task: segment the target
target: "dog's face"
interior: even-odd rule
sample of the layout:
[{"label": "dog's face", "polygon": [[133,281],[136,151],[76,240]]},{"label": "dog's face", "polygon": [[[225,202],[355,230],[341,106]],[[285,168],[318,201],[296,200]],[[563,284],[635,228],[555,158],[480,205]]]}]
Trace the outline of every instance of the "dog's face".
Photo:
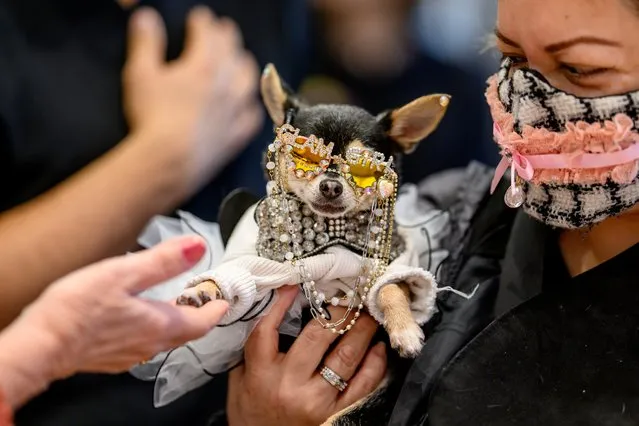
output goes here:
[{"label": "dog's face", "polygon": [[[332,156],[344,160],[356,149],[380,153],[388,160],[401,154],[413,152],[420,141],[433,131],[444,116],[450,96],[441,94],[432,95],[420,98],[403,107],[374,116],[361,108],[349,105],[305,105],[282,83],[273,65],[268,65],[263,74],[261,84],[262,99],[275,125],[279,127],[284,124],[287,111],[291,112],[290,124],[300,132],[301,142],[312,135],[323,140],[326,145],[333,143]],[[360,167],[356,164],[347,165],[319,157],[303,150],[295,150],[288,156],[281,156],[277,166],[287,191],[294,193],[317,214],[327,217],[340,217],[351,212],[369,209],[376,198],[376,190],[371,190],[383,176],[383,168]],[[312,170],[322,167],[322,172],[316,175],[303,173],[304,170]],[[339,173],[345,165],[350,173]]]}]

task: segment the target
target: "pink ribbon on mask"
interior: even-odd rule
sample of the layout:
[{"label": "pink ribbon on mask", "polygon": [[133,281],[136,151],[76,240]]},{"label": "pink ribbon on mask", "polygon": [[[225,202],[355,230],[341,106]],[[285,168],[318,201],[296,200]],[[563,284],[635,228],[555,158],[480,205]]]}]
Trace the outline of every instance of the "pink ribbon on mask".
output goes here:
[{"label": "pink ribbon on mask", "polygon": [[[491,194],[493,193],[507,170],[511,167],[511,186],[515,185],[516,174],[528,182],[533,178],[535,169],[555,169],[598,168],[611,167],[639,160],[639,143],[634,143],[629,147],[620,151],[594,154],[590,153],[549,154],[533,155],[524,155],[514,150],[507,150],[497,167],[491,185]],[[496,142],[501,145],[504,137],[499,125],[494,122],[493,131]],[[633,139],[638,142],[636,134]]]}]

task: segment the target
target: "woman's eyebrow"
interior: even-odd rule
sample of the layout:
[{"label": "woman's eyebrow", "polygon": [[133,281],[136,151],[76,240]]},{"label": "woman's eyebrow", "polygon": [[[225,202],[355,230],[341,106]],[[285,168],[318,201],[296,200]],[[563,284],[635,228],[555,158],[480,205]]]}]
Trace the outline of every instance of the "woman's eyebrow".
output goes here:
[{"label": "woman's eyebrow", "polygon": [[548,53],[556,53],[560,51],[579,44],[588,44],[593,45],[593,44],[606,46],[617,47],[621,47],[620,43],[615,41],[603,39],[591,36],[584,36],[552,44],[545,47],[545,51]]},{"label": "woman's eyebrow", "polygon": [[498,28],[495,28],[494,33],[497,38],[504,43],[508,45],[516,48],[520,48],[520,46],[515,42],[509,38],[504,35],[504,34],[500,32]]},{"label": "woman's eyebrow", "polygon": [[[592,36],[582,36],[576,38],[551,44],[545,47],[544,50],[548,53],[556,53],[576,45],[581,44],[600,45],[614,47],[621,47],[621,43]],[[520,45],[502,33],[496,28],[494,31],[496,37],[503,43],[515,48],[521,48]]]}]

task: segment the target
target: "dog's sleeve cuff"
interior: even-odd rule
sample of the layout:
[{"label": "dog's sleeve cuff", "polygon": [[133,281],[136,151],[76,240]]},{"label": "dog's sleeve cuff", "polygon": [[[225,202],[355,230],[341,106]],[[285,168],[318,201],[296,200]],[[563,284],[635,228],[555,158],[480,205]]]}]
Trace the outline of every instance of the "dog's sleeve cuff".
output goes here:
[{"label": "dog's sleeve cuff", "polygon": [[255,302],[257,294],[255,280],[250,272],[235,265],[226,263],[219,266],[215,269],[201,274],[189,281],[187,287],[193,287],[205,281],[210,280],[215,282],[219,288],[225,301],[229,302],[229,309],[220,323],[220,325],[227,325],[240,319],[245,313],[249,311]]},{"label": "dog's sleeve cuff", "polygon": [[429,272],[421,268],[393,263],[388,268],[386,272],[371,288],[367,296],[366,305],[370,313],[380,324],[384,324],[384,315],[377,303],[379,292],[384,286],[394,283],[406,283],[409,287],[410,293],[410,306],[413,317],[420,325],[425,323],[432,317],[436,310],[435,303],[437,295],[437,284],[433,275]]}]

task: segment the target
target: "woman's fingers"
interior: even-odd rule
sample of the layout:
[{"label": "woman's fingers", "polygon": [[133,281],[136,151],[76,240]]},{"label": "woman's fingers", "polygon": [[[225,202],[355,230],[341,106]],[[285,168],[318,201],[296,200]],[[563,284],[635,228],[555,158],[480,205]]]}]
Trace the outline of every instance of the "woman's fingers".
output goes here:
[{"label": "woman's fingers", "polygon": [[341,410],[351,405],[372,392],[381,384],[384,379],[386,374],[387,360],[385,344],[380,342],[371,349],[366,356],[357,374],[349,381],[349,385],[339,398],[337,406],[337,410]]},{"label": "woman's fingers", "polygon": [[129,69],[142,70],[147,71],[156,69],[165,62],[166,50],[166,31],[164,23],[158,12],[150,8],[144,7],[134,13],[131,18],[130,25],[128,43],[129,57],[127,65]]},{"label": "woman's fingers", "polygon": [[[363,359],[368,351],[371,340],[377,329],[377,324],[374,319],[367,315],[362,315],[353,328],[341,338],[334,349],[324,360],[324,365],[331,369],[336,373],[344,380],[348,381],[353,377]],[[319,378],[328,386],[332,386],[323,379]]]},{"label": "woman's fingers", "polygon": [[229,307],[228,302],[221,300],[214,300],[198,308],[187,306],[177,306],[173,308],[180,310],[183,318],[182,328],[176,337],[182,341],[182,343],[202,337],[219,323],[227,312]]},{"label": "woman's fingers", "polygon": [[279,336],[278,329],[286,313],[293,303],[299,291],[296,286],[286,286],[278,289],[278,299],[266,316],[261,319],[247,340],[245,347],[245,357],[248,365],[252,365],[258,368],[263,365],[272,363],[279,353]]},{"label": "woman's fingers", "polygon": [[[317,321],[313,320],[306,325],[289,350],[286,355],[285,361],[287,366],[287,371],[295,371],[297,376],[292,379],[304,382],[311,378],[316,372],[318,367],[332,343],[336,340],[339,334],[333,333],[330,329],[326,329]],[[333,321],[343,316],[346,311],[342,308],[335,308],[331,307],[329,310]]]},{"label": "woman's fingers", "polygon": [[131,254],[122,258],[117,258],[106,261],[100,266],[110,270],[110,274],[119,282],[108,284],[117,284],[121,283],[130,294],[137,294],[166,280],[174,277],[188,270],[195,265],[206,251],[206,244],[203,238],[192,236],[171,239],[152,248]]}]

